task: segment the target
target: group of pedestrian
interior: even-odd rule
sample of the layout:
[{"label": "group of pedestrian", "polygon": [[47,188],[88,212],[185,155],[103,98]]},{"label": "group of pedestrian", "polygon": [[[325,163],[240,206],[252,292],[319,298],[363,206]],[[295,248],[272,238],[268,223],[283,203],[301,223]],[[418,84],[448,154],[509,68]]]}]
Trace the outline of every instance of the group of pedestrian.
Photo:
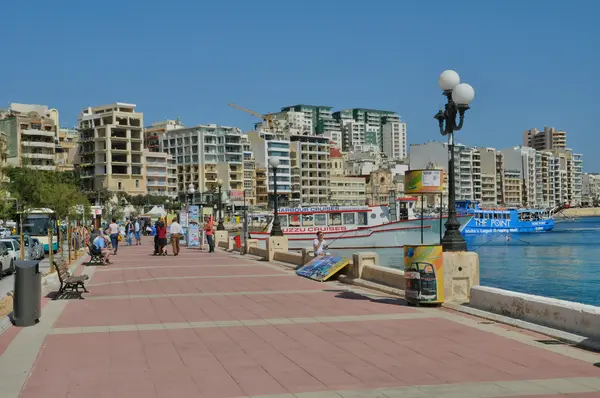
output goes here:
[{"label": "group of pedestrian", "polygon": [[128,246],[133,246],[133,238],[135,238],[135,245],[141,245],[141,226],[139,220],[135,218],[127,219],[125,224],[124,231],[126,239]]},{"label": "group of pedestrian", "polygon": [[[166,247],[169,242],[169,234],[174,257],[180,254],[180,241],[183,237],[183,228],[180,224],[177,217],[173,218],[171,224],[167,227],[167,221],[165,217],[160,217],[153,225],[149,224],[142,224],[139,219],[135,218],[127,219],[124,225],[120,225],[114,217],[109,225],[96,231],[92,227],[91,232],[85,228],[78,230],[76,235],[76,239],[81,239],[87,245],[91,242],[95,247],[101,251],[107,264],[112,262],[109,259],[111,255],[117,255],[119,247],[119,243],[124,240],[129,246],[133,246],[133,239],[135,239],[135,245],[141,245],[141,234],[146,228],[154,238],[154,256],[166,256],[167,252]],[[214,240],[214,221],[212,217],[206,217],[204,221],[203,229],[205,233],[209,247],[209,252],[213,253],[215,249]]]}]

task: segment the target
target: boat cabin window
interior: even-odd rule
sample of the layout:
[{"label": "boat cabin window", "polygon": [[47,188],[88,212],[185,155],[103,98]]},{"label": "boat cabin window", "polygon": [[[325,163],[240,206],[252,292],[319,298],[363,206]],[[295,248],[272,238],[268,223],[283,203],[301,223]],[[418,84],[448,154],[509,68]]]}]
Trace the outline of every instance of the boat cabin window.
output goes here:
[{"label": "boat cabin window", "polygon": [[329,215],[330,219],[329,224],[330,226],[341,225],[342,225],[342,220],[341,213],[330,213]]},{"label": "boat cabin window", "polygon": [[299,227],[301,226],[300,221],[300,217],[297,215],[290,215],[290,226],[293,227]]},{"label": "boat cabin window", "polygon": [[355,223],[355,213],[343,213],[343,224],[346,225],[354,225]]},{"label": "boat cabin window", "polygon": [[360,212],[362,213],[358,213],[357,216],[358,220],[357,221],[357,225],[368,225],[368,214],[365,212]]},{"label": "boat cabin window", "polygon": [[305,227],[310,227],[314,226],[313,215],[302,215],[302,226]]},{"label": "boat cabin window", "polygon": [[280,225],[282,227],[288,227],[288,215],[279,215]]},{"label": "boat cabin window", "polygon": [[314,217],[314,225],[317,226],[326,226],[327,224],[327,214],[315,214]]}]

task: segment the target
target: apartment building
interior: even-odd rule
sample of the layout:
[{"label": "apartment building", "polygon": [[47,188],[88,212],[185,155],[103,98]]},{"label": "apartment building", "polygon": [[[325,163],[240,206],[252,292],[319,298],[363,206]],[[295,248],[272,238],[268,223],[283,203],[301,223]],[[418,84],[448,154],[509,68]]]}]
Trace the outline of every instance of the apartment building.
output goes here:
[{"label": "apartment building", "polygon": [[80,144],[79,151],[79,166],[84,186],[89,190],[96,190],[104,188],[114,191],[121,191],[136,195],[147,193],[146,180],[144,169],[142,128],[143,124],[143,114],[136,111],[136,105],[118,102],[113,104],[84,108],[79,117]]},{"label": "apartment building", "polygon": [[24,166],[41,170],[56,170],[56,142],[58,135],[59,117],[57,109],[50,109],[44,105],[34,105],[13,103],[6,109],[0,109],[0,133],[6,134],[7,140],[8,156],[7,160],[9,165],[20,167]]},{"label": "apartment building", "polygon": [[257,182],[256,171],[256,163],[248,137],[245,135],[241,137],[243,142],[244,170],[244,184],[245,202],[243,206],[254,206],[257,204],[256,197]]},{"label": "apartment building", "polygon": [[256,205],[259,206],[264,207],[268,206],[269,202],[269,197],[268,174],[266,168],[260,168],[256,167]]},{"label": "apartment building", "polygon": [[367,175],[383,166],[385,162],[381,153],[377,151],[367,152],[352,152],[348,153],[344,160],[344,174],[355,176],[363,176]]},{"label": "apartment building", "polygon": [[401,160],[407,157],[406,125],[404,122],[391,121],[382,125],[382,134],[381,132],[383,147],[383,153],[385,153],[390,160]]},{"label": "apartment building", "polygon": [[192,127],[167,130],[162,136],[160,143],[161,152],[165,152],[171,154],[177,166],[177,181],[179,193],[186,192],[190,183],[194,185],[198,193],[196,197],[199,202],[204,194],[210,192],[214,194],[218,189],[218,178],[223,180],[222,190],[224,197],[230,190],[243,191],[244,176],[242,131],[238,128],[213,124],[204,124]]},{"label": "apartment building", "polygon": [[535,149],[530,147],[517,146],[502,150],[504,159],[505,169],[513,171],[519,170],[522,180],[522,191],[521,189],[522,200],[521,204],[526,207],[534,207],[543,205],[537,203],[541,195],[542,187],[538,183],[540,182],[539,173],[536,176],[536,169],[541,166],[541,159]]},{"label": "apartment building", "polygon": [[523,202],[523,181],[521,172],[520,168],[519,170],[503,169],[504,193],[504,205],[512,207],[520,207]]},{"label": "apartment building", "polygon": [[146,148],[151,152],[160,152],[160,141],[162,137],[167,131],[177,129],[185,128],[184,124],[178,118],[175,120],[167,120],[153,123],[152,125],[144,128],[144,148]]},{"label": "apartment building", "polygon": [[345,175],[345,167],[344,169],[345,155],[337,148],[332,146],[330,149],[330,198],[329,203],[333,205],[348,206],[362,205],[366,204],[366,185],[364,176],[349,176]]},{"label": "apartment building", "polygon": [[533,148],[539,151],[548,150],[567,150],[566,141],[566,132],[547,126],[541,131],[536,128],[534,128],[524,131],[523,136],[523,146]]},{"label": "apartment building", "polygon": [[503,180],[503,154],[493,148],[482,148],[475,148],[479,152],[481,171],[481,202],[485,205],[494,205],[504,203]]},{"label": "apartment building", "polygon": [[[389,132],[387,140],[391,142],[398,141],[398,148],[395,152],[393,146],[390,150],[392,158],[406,153],[406,124],[401,122],[400,118],[395,112],[380,110],[357,108],[340,111],[333,113],[333,117],[340,125],[342,132],[342,149],[345,151],[370,151],[376,148],[380,152],[385,152],[384,147],[384,130]],[[388,128],[383,127],[389,124]]]},{"label": "apartment building", "polygon": [[[266,186],[267,190],[267,202],[272,204],[274,197],[274,174],[272,169],[269,164],[269,158],[276,158],[280,161],[277,171],[277,192],[280,205],[287,204],[291,199],[292,190],[291,181],[291,173],[290,142],[281,135],[266,131],[252,131],[247,134],[248,140],[255,159],[255,166],[257,170],[257,180],[258,178],[258,169],[265,171],[267,180]],[[257,202],[264,203],[264,194],[261,188],[259,193],[259,187],[257,184]]]},{"label": "apartment building", "polygon": [[55,152],[55,162],[57,171],[73,171],[76,163],[78,163],[79,131],[75,129],[60,128],[58,134]]},{"label": "apartment building", "polygon": [[146,170],[148,195],[163,196],[174,198],[178,197],[177,180],[177,167],[173,158],[170,154],[162,152],[153,152],[148,149],[144,149],[145,168]]},{"label": "apartment building", "polygon": [[[455,162],[454,166],[456,199],[463,200],[473,200],[482,201],[483,197],[482,182],[481,155],[479,150],[459,144],[455,145]],[[430,168],[434,165],[448,173],[448,147],[447,143],[431,141],[424,144],[414,144],[410,146],[409,159],[409,166],[411,170],[426,169]]]},{"label": "apartment building", "polygon": [[290,143],[293,148],[294,158],[300,174],[300,186],[301,188],[299,198],[301,204],[328,204],[330,196],[330,143],[328,138],[316,136],[298,136],[290,136]]},{"label": "apartment building", "polygon": [[592,202],[593,201],[600,199],[600,173],[584,173],[582,176],[582,181],[583,195],[591,198]]},{"label": "apartment building", "polygon": [[367,204],[366,188],[365,177],[358,177],[337,175],[335,176],[331,176],[330,195],[329,204],[343,206],[361,206]]}]

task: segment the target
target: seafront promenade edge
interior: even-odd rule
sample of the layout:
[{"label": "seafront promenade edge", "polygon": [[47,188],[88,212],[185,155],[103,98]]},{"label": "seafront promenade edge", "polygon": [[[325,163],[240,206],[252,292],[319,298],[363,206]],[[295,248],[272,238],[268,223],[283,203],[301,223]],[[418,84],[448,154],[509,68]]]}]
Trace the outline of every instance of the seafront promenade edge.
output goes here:
[{"label": "seafront promenade edge", "polygon": [[91,277],[83,300],[45,300],[39,325],[26,328],[11,327],[0,335],[0,394],[3,398],[152,397],[267,397],[271,398],[386,397],[449,397],[472,398],[495,397],[600,397],[600,355],[565,345],[545,344],[547,337],[444,309],[407,307],[402,299],[334,282],[320,283],[299,277],[292,271],[256,258],[218,250],[214,255],[184,247],[179,257],[153,257],[148,239],[142,246],[122,247],[111,266],[78,268]]}]

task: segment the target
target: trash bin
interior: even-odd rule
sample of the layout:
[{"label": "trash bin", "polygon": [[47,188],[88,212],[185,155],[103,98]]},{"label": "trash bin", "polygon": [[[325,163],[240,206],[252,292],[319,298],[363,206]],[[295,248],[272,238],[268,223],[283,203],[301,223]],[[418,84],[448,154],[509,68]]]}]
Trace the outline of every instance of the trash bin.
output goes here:
[{"label": "trash bin", "polygon": [[17,260],[15,263],[14,292],[13,305],[13,317],[15,326],[31,326],[36,324],[41,315],[41,274],[39,271],[39,260]]},{"label": "trash bin", "polygon": [[404,247],[404,267],[405,289],[405,298],[408,303],[416,305],[425,304],[442,304],[444,301],[444,281],[443,258],[443,251],[441,245],[408,245]]}]

